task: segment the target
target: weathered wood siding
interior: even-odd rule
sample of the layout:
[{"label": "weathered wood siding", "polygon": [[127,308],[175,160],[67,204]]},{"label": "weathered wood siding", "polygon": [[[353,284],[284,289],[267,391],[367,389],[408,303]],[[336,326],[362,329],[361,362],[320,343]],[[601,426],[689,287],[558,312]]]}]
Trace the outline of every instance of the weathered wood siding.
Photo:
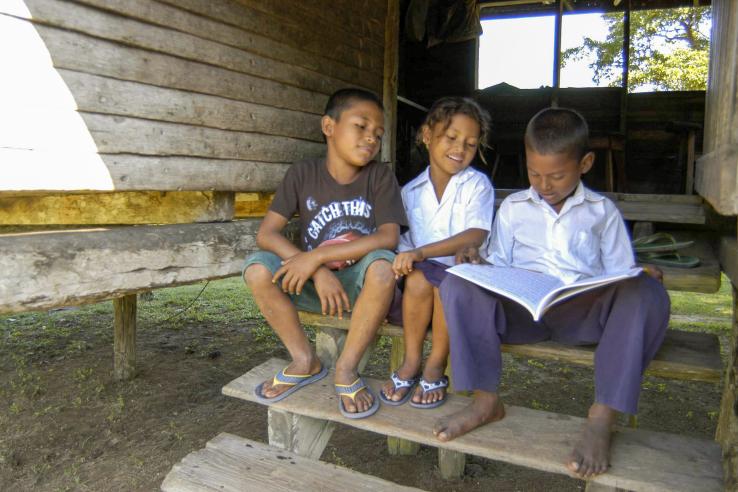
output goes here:
[{"label": "weathered wood siding", "polygon": [[[3,67],[3,77],[15,93],[4,95],[11,109],[0,112],[0,146],[0,191],[163,190],[265,191],[274,189],[290,162],[324,152],[319,120],[328,95],[340,87],[359,86],[381,93],[383,83],[386,0],[302,0],[298,1],[246,0],[3,0],[0,4],[0,43],[5,46],[42,46],[48,51],[46,67],[43,58],[13,57]],[[74,103],[67,107],[44,95],[39,79],[47,77],[68,91]],[[93,144],[85,147],[73,139],[60,137],[68,121],[79,121]]]},{"label": "weathered wood siding", "polygon": [[718,212],[725,215],[738,215],[738,2],[730,0],[713,0],[713,20],[711,36],[710,61],[706,107],[706,120],[704,136],[704,154],[697,162],[695,185],[698,192],[709,201]]}]

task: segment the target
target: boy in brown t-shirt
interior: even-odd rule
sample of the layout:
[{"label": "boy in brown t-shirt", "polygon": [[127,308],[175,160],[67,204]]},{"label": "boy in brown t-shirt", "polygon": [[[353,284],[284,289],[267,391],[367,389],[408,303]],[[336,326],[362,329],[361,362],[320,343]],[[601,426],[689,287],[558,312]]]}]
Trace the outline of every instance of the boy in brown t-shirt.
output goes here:
[{"label": "boy in brown t-shirt", "polygon": [[[244,267],[244,276],[263,315],[290,352],[292,362],[271,380],[261,383],[255,390],[257,397],[264,403],[279,401],[294,391],[325,376],[328,370],[322,366],[299,323],[297,309],[342,316],[344,311],[352,310],[351,325],[343,350],[336,363],[334,384],[339,397],[339,409],[347,418],[364,418],[376,412],[380,402],[357,373],[359,361],[373,339],[388,310],[393,297],[395,282],[391,267],[401,228],[407,225],[399,187],[390,168],[373,160],[379,150],[381,138],[384,132],[382,104],[375,94],[359,89],[342,89],[330,96],[321,124],[327,145],[327,158],[301,161],[288,170],[258,231],[257,244],[263,250],[249,256]],[[293,244],[281,233],[295,212],[299,213],[301,228],[300,249]]]}]

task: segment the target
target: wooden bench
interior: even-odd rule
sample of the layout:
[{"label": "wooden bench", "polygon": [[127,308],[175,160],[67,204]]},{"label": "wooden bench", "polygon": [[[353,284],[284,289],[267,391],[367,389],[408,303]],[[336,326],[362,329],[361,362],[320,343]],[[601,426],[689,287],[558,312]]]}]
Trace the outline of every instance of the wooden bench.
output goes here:
[{"label": "wooden bench", "polygon": [[[718,337],[713,334],[668,330],[664,343],[647,370],[645,374],[674,379],[713,382],[719,382],[723,368],[720,356],[720,346]],[[569,346],[546,341],[532,344],[512,345],[502,344],[503,351],[519,356],[560,361],[580,365],[593,366],[595,346]],[[313,313],[299,312],[301,323],[323,330],[349,330],[350,318],[340,319]],[[402,352],[400,348],[403,342],[402,328],[395,325],[387,324],[380,327],[379,334],[392,337],[392,360],[402,360]],[[319,356],[324,351],[318,343]],[[326,362],[326,357],[320,357]]]},{"label": "wooden bench", "polygon": [[300,490],[306,492],[332,492],[359,491],[373,492],[416,491],[420,489],[403,486],[345,468],[303,457],[288,451],[226,433],[222,433],[208,442],[205,448],[189,454],[166,475],[160,489],[165,492],[191,492],[207,490],[218,490],[226,492],[242,492],[246,491],[277,492]]},{"label": "wooden bench", "polygon": [[[451,394],[442,408],[420,412],[408,405],[394,407],[384,406],[371,418],[356,420],[344,418],[337,409],[337,397],[332,386],[332,373],[326,378],[269,407],[270,443],[306,456],[319,456],[327,443],[336,422],[358,428],[423,444],[458,453],[464,453],[555,473],[568,474],[562,462],[570,450],[572,436],[577,435],[584,422],[582,418],[512,406],[507,406],[507,415],[503,420],[483,427],[447,443],[439,442],[430,431],[437,417],[458,411],[469,403],[469,398]],[[613,438],[611,468],[608,472],[592,479],[590,483],[636,491],[717,491],[723,488],[720,446],[715,441],[635,429],[619,428]],[[225,395],[255,402],[254,387],[280,370],[288,362],[278,359],[270,359],[222,388]],[[369,385],[378,392],[382,381],[367,379]]]}]

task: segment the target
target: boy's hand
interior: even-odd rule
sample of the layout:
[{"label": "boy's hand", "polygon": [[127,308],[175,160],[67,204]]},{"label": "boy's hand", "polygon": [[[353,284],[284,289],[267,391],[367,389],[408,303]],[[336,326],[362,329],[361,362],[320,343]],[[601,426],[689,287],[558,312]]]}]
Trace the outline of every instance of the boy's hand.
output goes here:
[{"label": "boy's hand", "polygon": [[399,253],[395,257],[392,267],[396,279],[404,275],[408,275],[413,269],[413,263],[422,261],[424,259],[421,248],[415,249]]},{"label": "boy's hand", "polygon": [[318,268],[321,266],[316,256],[310,252],[301,252],[291,257],[282,261],[282,265],[275,273],[272,279],[272,283],[277,283],[282,276],[282,290],[286,293],[299,295],[306,281],[311,278]]},{"label": "boy's hand", "polygon": [[479,248],[475,246],[466,246],[458,251],[455,256],[455,264],[467,263],[478,264],[485,263],[484,259],[480,256],[479,252]]},{"label": "boy's hand", "polygon": [[313,274],[313,279],[315,287],[320,299],[322,314],[333,316],[337,313],[340,320],[344,311],[350,311],[350,304],[349,299],[342,285],[334,273],[327,268],[321,267]]},{"label": "boy's hand", "polygon": [[663,273],[661,269],[654,265],[647,264],[649,265],[642,265],[643,271],[653,278],[662,283],[663,283]]}]

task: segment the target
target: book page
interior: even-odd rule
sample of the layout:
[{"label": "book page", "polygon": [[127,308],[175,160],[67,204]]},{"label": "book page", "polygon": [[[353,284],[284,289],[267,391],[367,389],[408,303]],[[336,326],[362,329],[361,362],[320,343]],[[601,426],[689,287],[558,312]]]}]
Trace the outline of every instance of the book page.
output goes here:
[{"label": "book page", "polygon": [[551,306],[576,295],[580,293],[606,285],[628,278],[634,277],[642,272],[642,268],[638,267],[615,273],[590,277],[585,278],[570,284],[557,288],[549,294],[544,302],[546,309]]},{"label": "book page", "polygon": [[535,318],[539,303],[554,289],[563,285],[560,280],[552,276],[537,272],[515,268],[495,267],[491,265],[477,265],[465,263],[457,265],[447,270],[448,272],[461,277],[484,288],[509,298],[519,303],[528,309]]}]

